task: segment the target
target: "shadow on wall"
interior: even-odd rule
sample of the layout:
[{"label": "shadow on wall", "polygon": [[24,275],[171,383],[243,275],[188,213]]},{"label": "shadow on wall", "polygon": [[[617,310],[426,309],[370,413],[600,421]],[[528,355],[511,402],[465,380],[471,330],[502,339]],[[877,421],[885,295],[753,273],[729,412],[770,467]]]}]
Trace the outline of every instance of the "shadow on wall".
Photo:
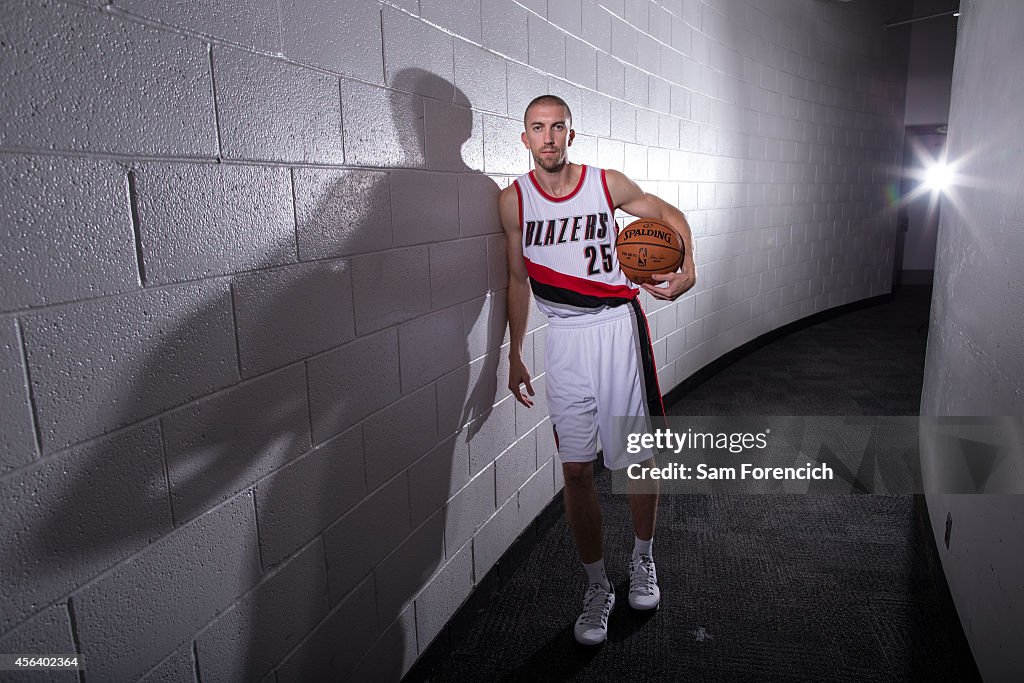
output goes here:
[{"label": "shadow on wall", "polygon": [[[30,595],[33,582],[59,583],[62,576],[77,576],[71,598],[89,680],[133,680],[160,662],[159,672],[190,669],[193,643],[202,680],[228,681],[398,680],[451,616],[439,598],[411,606],[430,577],[453,558],[472,569],[472,554],[455,520],[446,518],[446,501],[475,474],[467,446],[488,416],[496,396],[498,353],[504,334],[504,308],[488,297],[439,303],[435,292],[411,291],[407,269],[427,270],[432,247],[416,236],[417,225],[398,223],[423,211],[422,198],[396,190],[393,172],[299,168],[292,171],[298,239],[264,253],[234,276],[168,287],[166,300],[158,295],[146,303],[172,302],[175,288],[191,291],[195,304],[186,315],[153,310],[173,320],[149,355],[122,361],[131,384],[117,388],[107,429],[146,420],[152,392],[178,393],[187,403],[118,436],[138,455],[117,482],[97,482],[92,460],[106,457],[102,448],[79,453],[80,472],[44,523],[16,537],[33,565],[2,562],[7,592],[30,591],[26,600],[47,604],[53,597]],[[162,514],[125,522],[147,548],[83,588],[77,588],[125,555],[117,535],[83,533],[80,511],[94,509],[97,496],[119,496],[125,511],[170,509],[173,532]],[[405,92],[453,91],[455,104],[447,121],[453,139],[468,140],[472,130],[470,103],[451,83],[422,70],[400,72],[394,87]],[[238,367],[225,367],[200,390],[188,386],[188,365],[207,350],[210,338],[230,337],[235,326]],[[423,120],[409,120],[409,97],[389,91],[393,130],[418,132],[401,140],[402,166],[423,166]],[[496,185],[488,179],[470,200],[476,213],[496,212]],[[137,170],[137,202],[145,231],[150,199],[144,164]],[[485,179],[454,152],[440,151],[452,159],[445,170]],[[92,626],[104,614],[117,617],[103,628]],[[162,190],[186,199],[190,195],[172,186]],[[206,255],[220,267],[230,255]],[[470,361],[487,351],[486,360],[469,369]],[[367,274],[380,270],[371,288]],[[22,618],[38,606],[23,605]]]}]

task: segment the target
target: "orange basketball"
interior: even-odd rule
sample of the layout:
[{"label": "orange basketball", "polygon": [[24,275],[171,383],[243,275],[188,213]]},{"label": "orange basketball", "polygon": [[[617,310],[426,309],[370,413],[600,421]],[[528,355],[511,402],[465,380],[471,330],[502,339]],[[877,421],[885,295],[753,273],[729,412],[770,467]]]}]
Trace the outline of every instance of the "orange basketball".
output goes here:
[{"label": "orange basketball", "polygon": [[620,268],[626,277],[637,284],[656,284],[650,275],[676,272],[682,262],[684,247],[679,235],[672,227],[653,219],[639,219],[626,226],[618,235],[616,241],[616,251]]}]

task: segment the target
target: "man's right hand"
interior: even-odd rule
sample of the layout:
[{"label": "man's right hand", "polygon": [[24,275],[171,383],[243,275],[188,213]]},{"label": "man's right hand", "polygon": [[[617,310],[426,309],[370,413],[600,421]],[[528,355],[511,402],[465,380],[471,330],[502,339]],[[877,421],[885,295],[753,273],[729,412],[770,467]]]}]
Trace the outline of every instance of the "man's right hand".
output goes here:
[{"label": "man's right hand", "polygon": [[[535,395],[531,382],[530,372],[521,359],[514,358],[510,358],[509,375],[509,380],[508,387],[517,400],[527,407],[533,407],[533,401],[529,398]],[[529,395],[521,390],[524,384]]]}]

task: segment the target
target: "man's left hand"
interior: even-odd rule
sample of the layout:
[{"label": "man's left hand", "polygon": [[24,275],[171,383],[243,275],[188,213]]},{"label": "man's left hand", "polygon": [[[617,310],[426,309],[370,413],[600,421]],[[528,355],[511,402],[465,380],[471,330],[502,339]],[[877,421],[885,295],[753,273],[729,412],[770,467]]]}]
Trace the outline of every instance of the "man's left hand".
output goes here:
[{"label": "man's left hand", "polygon": [[674,300],[693,287],[696,282],[695,266],[692,258],[686,258],[678,272],[666,274],[655,274],[650,277],[657,283],[668,282],[667,287],[644,284],[640,286],[657,299],[666,300]]}]

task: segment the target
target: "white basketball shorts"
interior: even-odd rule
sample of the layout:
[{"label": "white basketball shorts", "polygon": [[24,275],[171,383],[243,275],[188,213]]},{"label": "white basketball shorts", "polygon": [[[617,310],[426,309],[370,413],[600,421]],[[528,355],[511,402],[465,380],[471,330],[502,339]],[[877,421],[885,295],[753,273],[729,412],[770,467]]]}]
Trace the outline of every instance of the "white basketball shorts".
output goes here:
[{"label": "white basketball shorts", "polygon": [[[663,422],[664,409],[658,385],[648,324],[639,302],[634,301],[593,314],[583,314],[566,318],[550,317],[546,341],[546,397],[561,462],[595,462],[599,451],[598,438],[604,447],[604,465],[610,469],[622,469],[631,464],[642,462],[655,455],[649,448],[635,454],[628,453],[622,431],[625,422],[628,431],[652,431],[652,416]],[[653,428],[665,427],[659,421]]]}]

